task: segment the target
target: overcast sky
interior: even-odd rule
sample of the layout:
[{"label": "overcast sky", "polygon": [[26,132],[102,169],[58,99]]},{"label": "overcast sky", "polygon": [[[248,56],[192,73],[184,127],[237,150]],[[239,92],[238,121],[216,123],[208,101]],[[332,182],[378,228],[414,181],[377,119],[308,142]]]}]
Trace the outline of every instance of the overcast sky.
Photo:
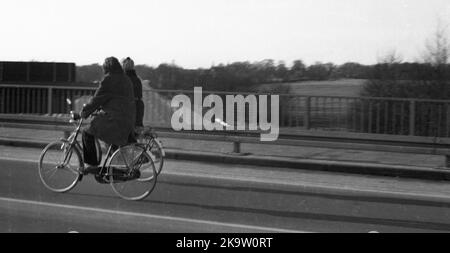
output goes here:
[{"label": "overcast sky", "polygon": [[78,65],[102,62],[105,57],[113,55],[120,59],[127,56],[134,58],[136,63],[155,66],[164,62],[173,62],[186,68],[209,67],[213,64],[228,63],[235,61],[257,61],[265,59],[284,60],[287,64],[296,59],[303,59],[308,65],[318,61],[340,64],[349,61],[371,64],[376,62],[378,56],[395,49],[407,61],[413,61],[418,58],[427,38],[431,35],[439,18],[448,24],[450,20],[450,0],[188,0],[123,0],[79,0],[75,1],[59,0],[1,0],[0,5],[0,61],[10,60],[65,61],[74,62]]}]

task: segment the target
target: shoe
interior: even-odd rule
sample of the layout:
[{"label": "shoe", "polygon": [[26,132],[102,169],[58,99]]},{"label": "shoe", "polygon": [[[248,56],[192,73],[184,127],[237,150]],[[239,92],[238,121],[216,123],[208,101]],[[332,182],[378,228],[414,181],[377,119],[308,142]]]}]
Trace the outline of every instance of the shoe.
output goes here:
[{"label": "shoe", "polygon": [[92,174],[98,174],[100,170],[100,167],[91,165],[89,165],[85,167],[80,170],[83,175]]},{"label": "shoe", "polygon": [[95,176],[94,176],[96,181],[99,183],[103,184],[107,184],[111,183],[107,180],[103,174],[95,174]]}]

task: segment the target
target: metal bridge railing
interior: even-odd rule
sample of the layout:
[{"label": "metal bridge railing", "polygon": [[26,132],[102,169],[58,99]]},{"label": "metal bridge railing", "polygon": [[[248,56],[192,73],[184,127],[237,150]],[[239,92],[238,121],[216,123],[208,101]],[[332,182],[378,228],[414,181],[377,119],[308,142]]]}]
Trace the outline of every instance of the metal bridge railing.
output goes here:
[{"label": "metal bridge railing", "polygon": [[28,85],[14,84],[0,84],[0,113],[9,113],[42,114],[65,113],[69,110],[66,100],[68,98],[74,101],[84,96],[91,96],[95,91],[95,87],[65,86]]},{"label": "metal bridge railing", "polygon": [[367,133],[421,136],[450,137],[449,127],[450,115],[449,100],[434,100],[390,98],[348,97],[312,96],[305,97],[292,95],[281,95],[285,97],[279,101],[284,101],[281,107],[282,116],[281,120],[283,126],[296,127],[302,127],[306,129],[338,130],[342,131]]},{"label": "metal bridge railing", "polygon": [[[419,154],[441,155],[445,156],[445,167],[450,169],[450,138],[444,138],[374,134],[350,133],[325,131],[315,130],[298,130],[286,129],[281,131],[278,139],[271,142],[261,142],[258,133],[245,131],[175,131],[169,127],[162,127],[154,126],[154,130],[157,132],[159,137],[178,139],[188,139],[194,141],[202,140],[203,141],[228,142],[233,143],[233,151],[227,154],[243,155],[240,148],[242,143],[249,143],[265,145],[283,145],[297,147],[310,147],[374,151]],[[0,114],[0,127],[35,129],[67,132],[66,135],[73,130],[74,126],[68,122],[69,118],[68,115],[26,115]]]},{"label": "metal bridge railing", "polygon": [[[279,102],[280,129],[291,129],[338,131],[363,133],[419,136],[442,137],[450,137],[450,100],[407,99],[399,98],[346,97],[330,96],[306,96],[294,94],[280,94]],[[175,90],[146,90],[144,96],[147,111],[145,121],[156,123],[163,126],[170,126],[170,117],[174,109],[170,107],[171,98],[178,94],[184,94],[193,98],[193,91]],[[271,95],[265,94],[219,92],[203,91],[203,96],[214,94],[221,96],[240,94],[244,96],[249,95]],[[205,108],[203,113],[209,109]]]},{"label": "metal bridge railing", "polygon": [[[295,94],[279,94],[280,108],[279,112],[280,129],[320,130],[380,134],[439,137],[450,137],[450,100],[407,99],[401,98],[344,97],[332,96],[307,96]],[[77,86],[48,86],[40,85],[0,84],[0,113],[42,114],[66,113],[69,109],[65,99],[70,98],[73,102],[94,94],[95,87]],[[171,98],[178,94],[184,94],[192,98],[194,90],[162,90],[144,89],[143,93],[145,108],[144,122],[169,128],[172,113],[175,109],[170,106]],[[203,96],[215,94],[223,97],[227,95],[271,95],[266,93],[243,93],[203,91]]]}]

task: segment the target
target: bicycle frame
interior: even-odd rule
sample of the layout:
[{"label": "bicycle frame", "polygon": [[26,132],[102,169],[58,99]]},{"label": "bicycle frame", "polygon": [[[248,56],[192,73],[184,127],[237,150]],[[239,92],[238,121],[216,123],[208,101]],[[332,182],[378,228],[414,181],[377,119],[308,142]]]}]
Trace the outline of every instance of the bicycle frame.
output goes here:
[{"label": "bicycle frame", "polygon": [[[73,148],[78,149],[79,152],[82,153],[82,147],[77,139],[79,135],[83,122],[83,118],[80,118],[77,123],[76,127],[67,140],[63,139],[61,140],[68,143],[68,151],[65,155],[63,165],[67,164],[70,160],[73,152],[70,152]],[[156,135],[154,133],[145,136],[146,143],[134,143],[143,149],[136,159],[138,159],[146,152],[151,150],[156,145]],[[107,168],[107,163],[110,158],[113,155],[112,146],[110,144],[106,153],[106,156],[103,162],[97,175],[102,175],[107,178],[109,176],[107,171],[105,171]],[[69,122],[76,123],[72,118]],[[82,156],[82,161],[84,165],[84,160]],[[135,161],[132,161],[132,165]],[[130,167],[127,163],[127,167]]]},{"label": "bicycle frame", "polygon": [[[155,138],[156,138],[153,134],[145,138],[146,139],[146,143],[138,143],[134,144],[137,145],[143,148],[143,149],[139,157],[144,153],[151,150],[152,148],[155,144]],[[148,138],[149,137],[151,138]]]},{"label": "bicycle frame", "polygon": [[[82,123],[83,123],[83,119],[81,118],[78,123],[76,128],[72,133],[67,140],[69,144],[69,152],[66,153],[64,159],[64,164],[68,163],[68,162],[70,159],[72,154],[71,149],[75,148],[74,147],[80,151],[80,153],[82,149],[80,145],[77,140],[78,135],[80,131]],[[62,141],[66,141],[65,139],[61,139]],[[84,160],[83,163],[84,165]]]},{"label": "bicycle frame", "polygon": [[[83,123],[83,118],[81,118],[78,122],[76,127],[74,131],[72,133],[67,140],[69,145],[69,151],[73,148],[75,148],[82,153],[82,148],[77,139],[81,129],[81,127]],[[108,152],[107,150],[106,156],[101,167],[100,174],[104,172],[108,158],[111,156],[112,145],[109,145]],[[67,152],[65,157],[64,160],[64,164],[65,164],[70,160],[72,152],[68,152]],[[83,163],[84,165],[84,161],[83,159]]]}]

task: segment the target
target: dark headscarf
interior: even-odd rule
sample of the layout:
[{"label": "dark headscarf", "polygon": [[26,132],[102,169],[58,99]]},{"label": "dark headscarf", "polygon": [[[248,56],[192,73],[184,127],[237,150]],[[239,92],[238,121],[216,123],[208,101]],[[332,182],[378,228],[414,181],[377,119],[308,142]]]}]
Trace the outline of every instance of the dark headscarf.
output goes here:
[{"label": "dark headscarf", "polygon": [[105,74],[111,73],[123,73],[123,70],[120,63],[117,58],[113,57],[109,57],[105,59],[103,66],[103,70]]}]

